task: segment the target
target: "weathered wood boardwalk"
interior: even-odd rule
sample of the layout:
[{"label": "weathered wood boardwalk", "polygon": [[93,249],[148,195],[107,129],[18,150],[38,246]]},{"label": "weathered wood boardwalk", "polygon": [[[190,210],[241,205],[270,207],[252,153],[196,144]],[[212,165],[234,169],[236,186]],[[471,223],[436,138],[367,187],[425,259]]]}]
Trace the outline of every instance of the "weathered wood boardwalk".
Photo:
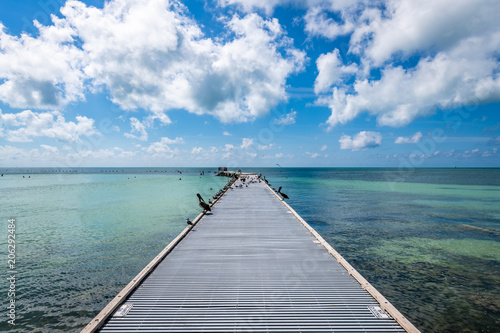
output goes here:
[{"label": "weathered wood boardwalk", "polygon": [[[131,306],[129,312],[119,317],[116,312],[108,318],[101,315],[92,321],[84,332],[303,332],[419,332],[392,305],[369,284],[264,183],[253,183],[229,190],[215,205],[211,213],[197,219],[197,223],[142,282],[122,295],[125,300],[120,306]],[[381,307],[387,309],[392,317],[385,310],[377,311]]]}]

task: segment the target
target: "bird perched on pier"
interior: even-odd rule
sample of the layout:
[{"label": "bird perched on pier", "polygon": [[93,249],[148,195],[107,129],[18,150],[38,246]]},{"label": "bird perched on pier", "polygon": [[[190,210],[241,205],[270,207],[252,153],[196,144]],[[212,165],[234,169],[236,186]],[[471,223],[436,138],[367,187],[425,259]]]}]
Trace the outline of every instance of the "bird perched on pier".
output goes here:
[{"label": "bird perched on pier", "polygon": [[276,192],[279,193],[283,198],[284,199],[289,199],[289,198],[286,194],[281,192],[281,188],[283,187],[279,187],[278,191]]},{"label": "bird perched on pier", "polygon": [[191,222],[189,218],[186,218],[186,223],[189,225],[193,225],[192,220]]},{"label": "bird perched on pier", "polygon": [[210,206],[206,203],[199,193],[197,193],[197,195],[199,199],[199,205],[202,209],[207,211],[211,211],[211,210]]},{"label": "bird perched on pier", "polygon": [[210,204],[208,205],[212,204],[212,200],[210,198],[208,203]]}]

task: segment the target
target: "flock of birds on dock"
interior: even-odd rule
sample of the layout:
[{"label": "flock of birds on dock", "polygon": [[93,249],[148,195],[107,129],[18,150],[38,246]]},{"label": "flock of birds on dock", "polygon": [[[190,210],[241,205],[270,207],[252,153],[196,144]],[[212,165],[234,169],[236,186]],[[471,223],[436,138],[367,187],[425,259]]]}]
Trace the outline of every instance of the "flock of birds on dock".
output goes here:
[{"label": "flock of birds on dock", "polygon": [[[221,189],[215,194],[213,196],[214,201],[218,200],[225,192],[229,190],[233,190],[239,188],[249,187],[249,184],[256,183],[260,183],[263,181],[275,192],[279,194],[283,199],[289,199],[288,195],[282,192],[281,191],[282,187],[280,186],[278,190],[276,190],[262,174],[258,174],[260,175],[256,177],[236,177],[231,180]],[[203,209],[204,212],[211,212],[211,207],[213,203],[211,199],[209,199],[208,203],[204,200],[201,194],[197,193],[199,207]],[[193,222],[187,217],[186,221],[188,225],[193,225]],[[235,184],[238,179],[241,182],[237,185]]]}]

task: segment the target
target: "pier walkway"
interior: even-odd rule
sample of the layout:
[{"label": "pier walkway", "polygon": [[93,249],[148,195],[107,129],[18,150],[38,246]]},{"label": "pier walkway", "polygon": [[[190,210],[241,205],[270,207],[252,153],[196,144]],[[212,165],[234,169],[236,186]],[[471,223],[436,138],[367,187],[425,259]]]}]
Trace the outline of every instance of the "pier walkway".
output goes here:
[{"label": "pier walkway", "polygon": [[197,219],[196,223],[167,255],[143,280],[128,291],[120,302],[110,309],[119,308],[108,319],[101,314],[81,332],[330,332],[419,332],[416,328],[408,321],[337,253],[264,183],[256,182],[229,190],[213,207],[212,212]]}]

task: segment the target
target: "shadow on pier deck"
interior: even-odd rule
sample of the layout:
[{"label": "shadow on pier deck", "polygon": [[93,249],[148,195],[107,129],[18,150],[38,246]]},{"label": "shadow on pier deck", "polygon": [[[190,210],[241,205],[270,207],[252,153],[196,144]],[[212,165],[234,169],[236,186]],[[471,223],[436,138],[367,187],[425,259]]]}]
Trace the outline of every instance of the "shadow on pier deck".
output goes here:
[{"label": "shadow on pier deck", "polygon": [[356,271],[304,221],[265,184],[256,182],[229,190],[215,205],[211,213],[198,216],[193,227],[189,227],[140,273],[82,332],[312,332],[420,332]]}]

